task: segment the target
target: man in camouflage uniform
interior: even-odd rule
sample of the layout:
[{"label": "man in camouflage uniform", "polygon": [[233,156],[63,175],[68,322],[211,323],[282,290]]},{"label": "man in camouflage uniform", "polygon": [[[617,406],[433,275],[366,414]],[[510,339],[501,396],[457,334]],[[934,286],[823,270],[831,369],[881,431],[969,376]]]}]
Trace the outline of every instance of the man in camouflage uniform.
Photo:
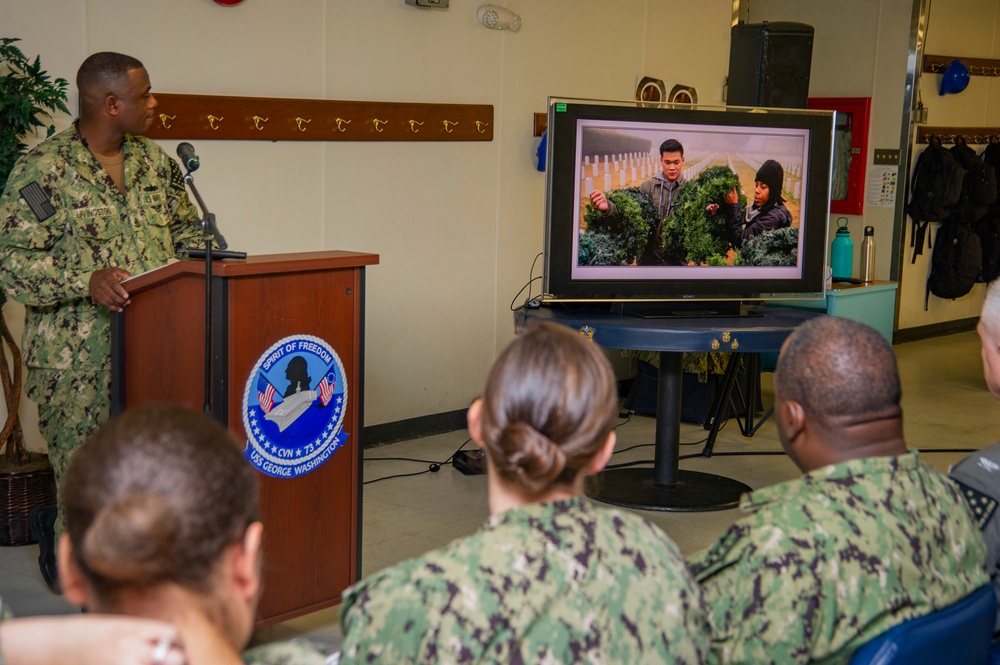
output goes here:
[{"label": "man in camouflage uniform", "polygon": [[[79,68],[80,116],[72,127],[38,145],[20,159],[9,176],[0,206],[0,283],[11,298],[27,305],[22,354],[28,370],[25,393],[39,405],[39,427],[46,441],[57,484],[68,466],[74,451],[110,413],[110,311],[120,312],[130,303],[122,279],[163,265],[200,235],[196,211],[187,199],[179,166],[151,141],[140,136],[150,127],[157,104],[145,68],[135,58],[115,53],[100,53],[90,56]],[[40,542],[42,572],[50,586],[55,586],[55,560],[50,527]]]},{"label": "man in camouflage uniform", "polygon": [[907,451],[902,432],[899,376],[891,348],[877,331],[852,320],[820,316],[800,326],[784,345],[774,378],[776,423],[783,448],[804,474],[801,478],[744,495],[740,508],[747,513],[712,546],[691,558],[690,564],[710,609],[714,651],[723,663],[846,663],[857,648],[896,624],[951,605],[987,583],[984,543],[955,485]]},{"label": "man in camouflage uniform", "polygon": [[[1000,510],[1000,441],[986,447],[956,463],[949,471],[949,475],[959,486],[970,506],[983,535],[987,550],[987,567],[994,590],[998,597],[998,608],[994,631],[994,637],[1000,637]],[[1000,280],[995,280],[988,287],[977,329],[980,337],[983,372],[987,386],[995,398],[1000,399]]]},{"label": "man in camouflage uniform", "polygon": [[493,515],[479,532],[421,557],[392,566],[360,582],[346,592],[340,614],[344,638],[341,663],[583,663],[708,663],[709,631],[698,590],[673,542],[656,527],[628,511],[597,509],[581,496],[552,502],[532,503]]}]

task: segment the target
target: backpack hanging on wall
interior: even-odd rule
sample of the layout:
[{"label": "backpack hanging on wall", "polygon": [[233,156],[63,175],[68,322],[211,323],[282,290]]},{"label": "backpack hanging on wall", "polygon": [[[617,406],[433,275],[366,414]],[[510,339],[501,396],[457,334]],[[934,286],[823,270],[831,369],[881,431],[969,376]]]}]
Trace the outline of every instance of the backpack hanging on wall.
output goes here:
[{"label": "backpack hanging on wall", "polygon": [[911,263],[915,263],[917,255],[922,254],[924,239],[928,222],[945,220],[951,213],[961,195],[965,170],[957,162],[954,156],[942,146],[939,136],[931,136],[927,147],[918,157],[911,182],[911,197],[906,210],[913,222],[913,232],[911,238],[911,245],[914,249]]},{"label": "backpack hanging on wall", "polygon": [[982,254],[980,238],[967,223],[953,218],[942,223],[936,234],[931,260],[931,267],[925,294],[925,312],[928,307],[929,294],[933,294],[940,298],[949,299],[959,298],[969,293],[979,277],[982,265]]},{"label": "backpack hanging on wall", "polygon": [[1000,277],[1000,215],[989,212],[982,217],[972,226],[980,240],[982,256],[982,266],[980,275],[978,279],[979,282],[988,283]]},{"label": "backpack hanging on wall", "polygon": [[[988,283],[1000,277],[1000,195],[988,207],[986,214],[975,223],[974,228],[981,241],[983,265],[979,281]],[[995,173],[1000,171],[1000,139],[994,136],[990,138],[990,142],[982,153],[982,158],[985,163],[993,168]]]},{"label": "backpack hanging on wall", "polygon": [[974,223],[987,213],[988,208],[997,201],[997,187],[996,172],[993,166],[983,160],[972,148],[968,146],[964,137],[956,136],[954,145],[950,150],[956,161],[965,171],[959,200],[952,210],[950,217],[961,216],[963,222]]}]

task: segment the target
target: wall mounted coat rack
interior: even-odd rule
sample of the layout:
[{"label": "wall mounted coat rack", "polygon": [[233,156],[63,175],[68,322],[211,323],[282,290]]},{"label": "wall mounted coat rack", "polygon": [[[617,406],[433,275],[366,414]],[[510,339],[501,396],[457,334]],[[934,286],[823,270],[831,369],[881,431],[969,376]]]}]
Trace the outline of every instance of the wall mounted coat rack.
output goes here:
[{"label": "wall mounted coat rack", "polygon": [[928,144],[931,136],[936,136],[940,138],[942,144],[954,144],[959,137],[964,138],[967,144],[976,145],[1000,141],[1000,127],[935,127],[919,125],[917,129],[917,136],[916,143],[921,144]]},{"label": "wall mounted coat rack", "polygon": [[959,59],[969,70],[969,74],[973,76],[983,76],[996,77],[1000,76],[1000,60],[996,59],[974,58],[955,56],[929,55],[925,54],[923,58],[923,71],[931,73],[943,73],[949,64],[954,60]]},{"label": "wall mounted coat rack", "polygon": [[159,102],[154,121],[145,136],[157,139],[189,139],[299,141],[493,141],[493,105],[375,102],[198,95],[162,93],[155,96]]}]

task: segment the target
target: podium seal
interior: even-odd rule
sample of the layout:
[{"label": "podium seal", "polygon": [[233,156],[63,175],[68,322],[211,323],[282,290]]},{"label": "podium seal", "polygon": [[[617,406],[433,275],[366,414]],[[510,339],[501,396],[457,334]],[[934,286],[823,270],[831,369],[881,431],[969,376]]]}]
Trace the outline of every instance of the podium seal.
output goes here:
[{"label": "podium seal", "polygon": [[327,461],[341,447],[348,435],[341,430],[347,405],[348,391],[342,360],[327,342],[315,336],[293,335],[277,341],[261,355],[247,378],[242,405],[243,424],[248,438],[245,455],[252,465],[263,473],[274,477],[295,478],[315,470]]}]

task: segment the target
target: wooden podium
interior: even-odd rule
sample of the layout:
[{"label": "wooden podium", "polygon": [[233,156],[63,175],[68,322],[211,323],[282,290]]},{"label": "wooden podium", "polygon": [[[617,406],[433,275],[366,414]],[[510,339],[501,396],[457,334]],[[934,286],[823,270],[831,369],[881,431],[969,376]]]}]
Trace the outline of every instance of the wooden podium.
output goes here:
[{"label": "wooden podium", "polygon": [[[346,390],[340,431],[348,437],[323,463],[294,477],[277,477],[261,472],[261,512],[265,527],[263,593],[258,610],[258,628],[339,603],[343,591],[360,577],[364,336],[364,266],[378,263],[378,255],[343,251],[329,251],[249,257],[245,260],[212,262],[212,368],[211,397],[214,415],[243,442],[249,441],[244,422],[244,395],[257,405],[257,392],[247,379],[261,368],[264,356],[278,341],[305,336],[325,342],[340,358]],[[135,277],[124,283],[132,301],[123,314],[112,315],[112,413],[150,402],[178,403],[200,411],[205,405],[205,262],[187,259]],[[281,404],[284,375],[271,376]],[[313,389],[322,377],[312,376]]]}]

